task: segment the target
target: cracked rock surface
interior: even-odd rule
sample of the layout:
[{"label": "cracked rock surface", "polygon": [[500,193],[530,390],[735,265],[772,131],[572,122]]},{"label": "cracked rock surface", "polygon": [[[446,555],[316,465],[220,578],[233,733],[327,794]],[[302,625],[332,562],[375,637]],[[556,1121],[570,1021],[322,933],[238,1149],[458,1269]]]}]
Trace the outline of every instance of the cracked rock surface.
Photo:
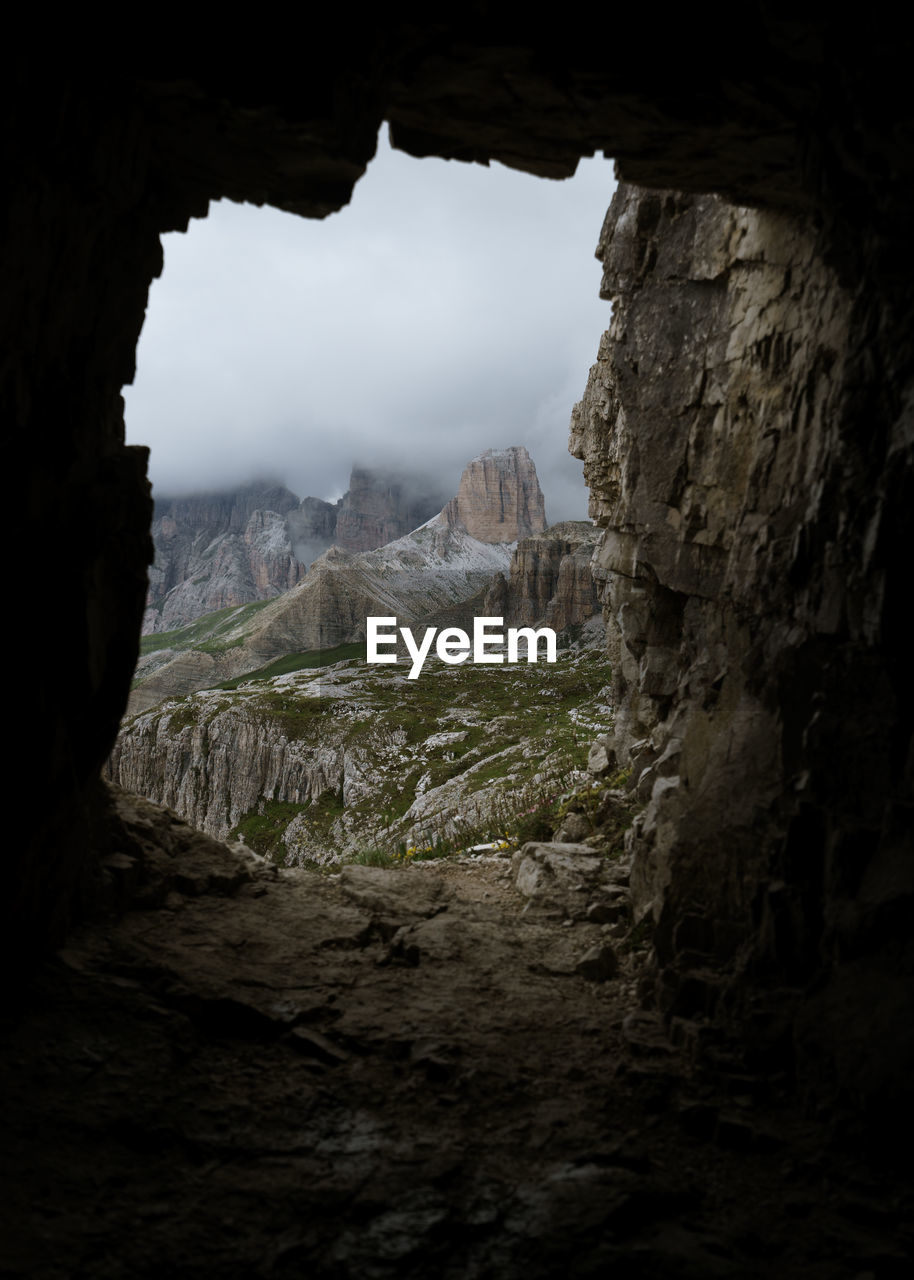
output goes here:
[{"label": "cracked rock surface", "polygon": [[[28,991],[28,1012],[7,1009],[1,1073],[5,1123],[1,1275],[63,1280],[162,1276],[274,1277],[767,1276],[900,1276],[911,1241],[911,1188],[885,1163],[873,1170],[860,1146],[823,1149],[823,1136],[791,1108],[777,1081],[747,1073],[720,1048],[716,1070],[696,1067],[649,1013],[634,1001],[639,955],[625,946],[621,927],[566,910],[570,864],[592,858],[581,846],[528,846],[514,868],[506,855],[384,870],[351,865],[334,875],[279,869],[202,835],[146,801],[119,798],[125,848],[106,868],[114,914],[75,933]],[[535,894],[519,891],[532,867]]]}]

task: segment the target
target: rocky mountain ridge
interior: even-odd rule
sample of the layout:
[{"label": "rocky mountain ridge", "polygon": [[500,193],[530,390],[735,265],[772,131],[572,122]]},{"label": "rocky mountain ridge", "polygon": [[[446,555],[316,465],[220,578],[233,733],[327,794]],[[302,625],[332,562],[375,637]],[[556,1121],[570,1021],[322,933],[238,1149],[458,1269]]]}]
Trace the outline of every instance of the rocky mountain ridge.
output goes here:
[{"label": "rocky mountain ridge", "polygon": [[515,542],[522,538],[541,532],[546,528],[544,501],[533,462],[526,448],[516,446],[504,449],[489,449],[472,459],[462,473],[458,493],[442,511],[439,519],[449,527],[463,529],[482,542]]},{"label": "rocky mountain ridge", "polygon": [[[315,594],[348,593],[356,623],[365,608],[403,610],[404,574],[416,601],[439,597],[443,586],[462,594],[471,575],[481,570],[487,584],[473,596],[426,614],[418,626],[472,626],[473,614],[503,615],[507,625],[572,625],[556,663],[452,668],[431,657],[417,682],[407,680],[408,663],[373,666],[360,659],[339,662],[323,670],[304,669],[273,676],[256,674],[234,688],[206,689],[141,710],[123,729],[108,765],[109,776],[128,789],[171,807],[194,825],[221,839],[233,834],[288,865],[339,861],[368,848],[387,849],[502,835],[511,815],[540,803],[546,790],[562,791],[581,778],[592,736],[604,734],[611,719],[603,627],[588,566],[599,532],[585,522],[564,522],[519,543],[505,566],[506,547],[482,542],[434,520],[413,534],[377,551],[353,555],[333,548],[271,624],[289,646],[307,625]],[[159,675],[168,677],[206,656],[198,652],[173,657]]]},{"label": "rocky mountain ridge", "polygon": [[155,560],[149,571],[149,587],[143,631],[147,634],[182,626],[205,613],[273,596],[292,587],[307,571],[295,555],[288,535],[287,516],[297,508],[299,499],[283,486],[256,481],[238,488],[157,500],[152,528]]},{"label": "rocky mountain ridge", "polygon": [[397,473],[357,466],[352,469],[348,491],[339,502],[332,544],[344,550],[356,552],[374,550],[411,532],[438,512],[447,496],[434,483]]},{"label": "rocky mountain ridge", "polygon": [[144,634],[164,632],[185,626],[209,612],[278,596],[304,579],[309,565],[333,544],[352,551],[372,550],[412,530],[439,510],[446,498],[427,479],[353,466],[348,492],[334,504],[312,496],[301,500],[286,487],[259,480],[231,490],[207,492],[157,500],[152,528],[155,551],[143,628]]},{"label": "rocky mountain ridge", "polygon": [[[509,569],[514,544],[496,540],[496,534],[526,530],[540,533],[545,527],[543,501],[534,465],[525,448],[486,453],[468,463],[457,497],[438,515],[408,535],[373,551],[351,553],[334,546],[317,559],[296,587],[253,612],[249,607],[220,636],[218,642],[191,649],[160,648],[140,658],[128,711],[133,715],[167,698],[210,686],[255,670],[286,654],[329,648],[364,639],[367,616],[397,616],[405,626],[468,599],[488,588],[495,574]],[[486,518],[486,493],[499,519]]]},{"label": "rocky mountain ridge", "polygon": [[120,734],[108,766],[109,776],[125,788],[169,806],[200,829],[223,839],[232,834],[287,865],[339,862],[364,849],[386,850],[478,838],[500,839],[513,816],[584,779],[589,743],[610,725],[609,673],[602,647],[602,627],[597,624],[583,641],[561,652],[557,662],[502,667],[447,666],[433,658],[417,682],[410,682],[403,663],[375,666],[360,660],[248,682],[233,690],[204,690],[137,715]]},{"label": "rocky mountain ridge", "polygon": [[602,536],[600,529],[585,521],[564,521],[520,541],[513,555],[508,576],[497,574],[486,594],[482,610],[486,616],[503,616],[506,626],[549,626],[559,633],[600,613],[600,602],[589,564]]}]

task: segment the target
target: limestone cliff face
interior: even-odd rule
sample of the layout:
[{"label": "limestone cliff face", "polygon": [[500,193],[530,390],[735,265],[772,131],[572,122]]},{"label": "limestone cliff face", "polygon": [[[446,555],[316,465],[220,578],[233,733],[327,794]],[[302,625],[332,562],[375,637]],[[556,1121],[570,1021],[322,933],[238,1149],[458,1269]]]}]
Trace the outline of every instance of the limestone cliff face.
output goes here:
[{"label": "limestone cliff face", "polygon": [[161,525],[164,537],[173,536],[180,530],[192,530],[202,536],[214,537],[223,533],[243,533],[252,514],[257,510],[268,509],[282,514],[295,508],[300,500],[284,486],[257,481],[228,490],[208,492],[156,500],[154,527]]},{"label": "limestone cliff face", "polygon": [[339,741],[306,742],[290,736],[280,721],[255,710],[249,712],[240,698],[236,707],[227,699],[204,708],[193,721],[181,723],[182,707],[140,717],[119,737],[107,767],[110,775],[135,792],[168,805],[201,830],[221,837],[264,797],[281,796],[286,803],[299,804],[317,802],[326,791],[337,792],[342,786],[345,757]]},{"label": "limestone cliff face", "polygon": [[289,589],[304,576],[305,568],[295,556],[284,516],[298,507],[298,498],[283,486],[255,483],[233,490],[195,495],[158,502],[152,532],[157,556],[151,569],[144,633],[161,632],[181,627],[208,612],[271,597]]},{"label": "limestone cliff face", "polygon": [[[124,786],[167,805],[209,834],[224,837],[240,827],[261,851],[289,864],[305,860],[328,863],[369,848],[389,849],[450,838],[473,844],[475,823],[487,823],[485,834],[503,832],[508,815],[540,802],[547,780],[561,790],[573,776],[584,781],[582,732],[607,726],[607,667],[598,642],[561,650],[557,663],[502,668],[446,665],[434,657],[417,682],[406,679],[409,664],[374,666],[354,660],[241,685],[235,690],[208,690],[156,706],[124,726],[108,763],[108,775]],[[560,690],[574,688],[575,712],[564,721],[554,713]],[[486,695],[497,688],[501,711],[492,716]]]},{"label": "limestone cliff face", "polygon": [[278,596],[303,579],[309,566],[334,544],[350,552],[376,549],[415,529],[440,510],[446,498],[424,479],[353,467],[348,493],[334,504],[310,496],[301,501],[284,487],[257,482],[234,490],[164,500],[158,504],[152,532],[156,551],[143,629],[146,634],[179,628],[212,611]]},{"label": "limestone cliff face", "polygon": [[[285,654],[327,648],[364,639],[367,616],[396,616],[403,626],[450,609],[486,590],[495,574],[509,569],[512,541],[521,534],[544,529],[543,500],[533,463],[525,449],[517,448],[483,453],[465,468],[458,494],[437,517],[395,541],[369,551],[351,552],[334,545],[316,559],[298,584],[267,605],[254,619],[246,617],[237,632],[225,633],[216,649],[181,651],[160,650],[141,658],[129,704],[131,715],[151,707],[164,698],[187,693],[257,669]],[[369,479],[357,481],[349,514],[353,520],[360,500],[380,494],[376,514],[389,509],[389,492]],[[572,564],[565,569],[569,599],[577,591]],[[330,516],[319,509],[312,512],[317,522]],[[487,536],[478,538],[469,528]]]},{"label": "limestone cliff face", "polygon": [[444,508],[441,519],[451,527],[463,529],[481,542],[508,543],[541,532],[546,528],[544,501],[532,459],[523,446],[497,450],[487,450],[471,461],[462,474],[457,496]]},{"label": "limestone cliff face", "polygon": [[333,538],[334,544],[346,550],[359,552],[376,549],[414,530],[440,511],[447,495],[434,492],[432,486],[419,484],[411,477],[353,466],[348,491],[340,505]]},{"label": "limestone cliff face", "polygon": [[[821,1062],[838,1062],[862,1090],[865,1070],[841,1048],[840,1007],[857,1007],[872,1055],[892,1061],[893,1018],[883,999],[881,951],[912,885],[911,864],[879,792],[896,769],[879,720],[891,717],[893,668],[873,649],[865,682],[847,679],[861,653],[883,634],[882,587],[891,551],[880,487],[851,496],[862,442],[849,431],[847,409],[867,375],[855,362],[854,299],[819,254],[814,229],[775,213],[737,208],[718,199],[620,187],[602,231],[603,293],[615,301],[613,320],[572,421],[572,452],[584,461],[593,515],[606,533],[594,565],[600,577],[618,713],[610,746],[634,767],[633,781],[647,806],[631,831],[637,910],[655,916],[661,1005],[674,1016],[704,1015],[747,998],[721,976],[728,965],[780,987],[768,1002],[756,989],[752,1017],[758,1044],[771,1044],[792,1023],[803,1072],[814,1078]],[[818,994],[798,1005],[801,986],[816,983]],[[836,769],[835,760],[857,760],[857,767]]]},{"label": "limestone cliff face", "polygon": [[313,563],[303,581],[221,636],[219,644],[204,650],[160,650],[142,657],[136,671],[138,683],[129,700],[130,715],[153,706],[164,698],[207,687],[257,669],[286,654],[334,647],[365,638],[367,616],[394,616],[405,626],[476,595],[490,583],[495,573],[508,569],[511,549],[505,545],[480,542],[459,529],[431,524],[372,552],[352,553],[333,547]]},{"label": "limestone cliff face", "polygon": [[315,497],[305,497],[299,506],[286,514],[286,523],[294,554],[299,561],[307,566],[333,544],[336,533],[337,519],[343,499],[331,503]]},{"label": "limestone cliff face", "polygon": [[522,539],[514,551],[508,577],[499,573],[485,597],[484,614],[504,617],[506,625],[546,625],[559,632],[571,625],[582,623],[599,612],[600,606],[596,585],[590,569],[590,562],[602,532],[587,522],[569,522],[558,523],[541,533]]}]

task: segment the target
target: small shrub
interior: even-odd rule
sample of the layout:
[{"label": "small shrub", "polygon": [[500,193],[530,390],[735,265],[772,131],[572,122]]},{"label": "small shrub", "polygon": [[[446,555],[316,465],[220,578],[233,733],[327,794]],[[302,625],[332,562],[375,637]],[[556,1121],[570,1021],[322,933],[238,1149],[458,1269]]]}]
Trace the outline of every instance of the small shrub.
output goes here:
[{"label": "small shrub", "polygon": [[351,864],[387,868],[391,868],[398,865],[398,856],[379,849],[369,849],[360,851],[345,860]]}]

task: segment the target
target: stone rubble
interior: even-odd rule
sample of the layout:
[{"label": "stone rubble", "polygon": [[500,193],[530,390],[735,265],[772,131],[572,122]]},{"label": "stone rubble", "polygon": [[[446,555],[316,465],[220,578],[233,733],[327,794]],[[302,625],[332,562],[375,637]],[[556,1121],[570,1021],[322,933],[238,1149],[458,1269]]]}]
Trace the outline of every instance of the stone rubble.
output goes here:
[{"label": "stone rubble", "polygon": [[5,1007],[6,1052],[0,1062],[6,1229],[0,1241],[0,1272],[33,1280],[148,1280],[164,1274],[253,1280],[298,1275],[406,1280],[549,1280],[558,1274],[763,1280],[775,1270],[787,1280],[900,1275],[913,1240],[912,1185],[890,1160],[866,1164],[859,1148],[822,1151],[820,1135],[776,1083],[723,1056],[717,1072],[697,1072],[688,1055],[702,1018],[683,1019],[677,1048],[659,1019],[636,1003],[643,949],[578,916],[561,920],[570,900],[625,883],[622,865],[600,875],[588,847],[530,845],[512,860],[497,854],[392,870],[352,865],[331,876],[277,868],[193,830],[153,804],[114,793],[122,849],[104,868],[110,911],[71,934],[66,946],[34,976],[28,1011]]}]

